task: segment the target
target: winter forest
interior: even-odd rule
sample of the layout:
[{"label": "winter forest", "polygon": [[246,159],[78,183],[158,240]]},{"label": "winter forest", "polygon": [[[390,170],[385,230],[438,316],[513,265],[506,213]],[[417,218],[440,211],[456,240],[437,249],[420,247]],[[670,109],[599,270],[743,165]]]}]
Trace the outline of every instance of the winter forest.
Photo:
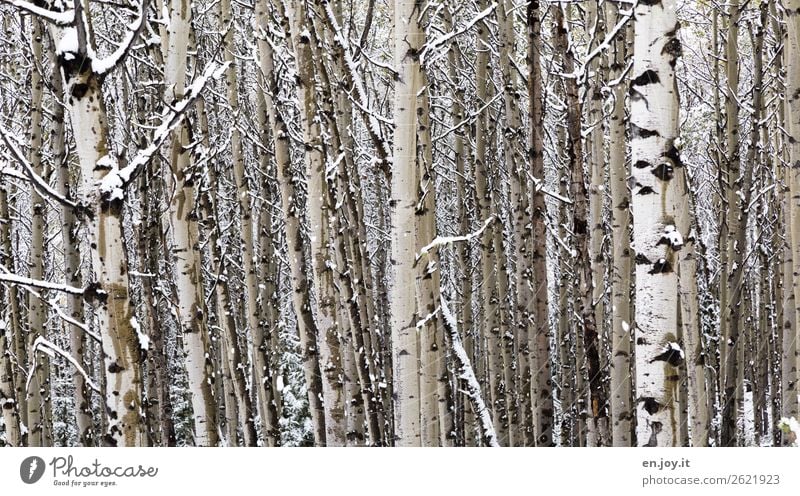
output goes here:
[{"label": "winter forest", "polygon": [[781,446],[797,443],[800,312],[800,0],[18,0],[0,0],[0,446]]}]

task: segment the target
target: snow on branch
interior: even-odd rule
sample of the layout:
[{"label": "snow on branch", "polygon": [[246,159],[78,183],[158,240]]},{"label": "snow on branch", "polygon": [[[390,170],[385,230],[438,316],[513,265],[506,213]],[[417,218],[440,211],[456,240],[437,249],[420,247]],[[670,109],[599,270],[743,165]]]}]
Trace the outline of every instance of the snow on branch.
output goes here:
[{"label": "snow on branch", "polygon": [[148,0],[140,0],[138,10],[138,16],[136,20],[128,26],[126,34],[118,48],[109,56],[103,59],[98,59],[92,56],[92,70],[98,75],[102,76],[109,73],[123,61],[131,49],[138,36],[144,28],[147,15]]},{"label": "snow on branch", "polygon": [[420,60],[424,61],[428,52],[436,49],[448,42],[452,39],[468,31],[478,23],[490,15],[497,7],[497,2],[493,2],[491,5],[481,12],[474,18],[464,26],[461,28],[442,35],[427,43],[423,48],[421,52]]},{"label": "snow on branch", "polygon": [[70,9],[63,12],[58,12],[43,8],[24,0],[0,0],[0,2],[6,3],[37,16],[46,21],[59,26],[66,26],[72,24],[75,18],[74,10]]},{"label": "snow on branch", "polygon": [[441,300],[441,310],[444,318],[444,322],[449,334],[454,356],[459,368],[459,378],[466,382],[466,391],[462,391],[470,400],[473,410],[478,418],[483,440],[488,446],[495,447],[499,446],[490,413],[482,397],[480,385],[476,377],[467,353],[463,346],[458,332],[457,321],[450,311],[443,294]]},{"label": "snow on branch", "polygon": [[62,320],[75,327],[80,329],[94,340],[95,342],[100,343],[101,339],[100,335],[90,330],[89,326],[73,318],[65,313],[56,300],[56,298],[50,299],[45,298],[41,293],[29,286],[22,285],[19,286],[29,293],[33,295],[51,307]]},{"label": "snow on branch", "polygon": [[124,198],[124,189],[143,167],[145,167],[181,121],[185,113],[195,102],[210,79],[217,79],[222,76],[230,63],[226,62],[220,66],[210,63],[205,72],[194,81],[186,90],[183,98],[169,107],[165,112],[160,125],[156,128],[150,145],[144,149],[139,151],[126,167],[120,169],[107,155],[99,160],[106,161],[111,170],[103,179],[100,184],[100,192],[102,197],[111,200]]},{"label": "snow on branch", "polygon": [[0,282],[15,284],[48,290],[55,290],[77,295],[84,295],[84,289],[62,284],[28,278],[11,273],[4,267],[0,265]]},{"label": "snow on branch", "polygon": [[496,219],[496,215],[492,215],[486,220],[481,228],[477,231],[466,235],[458,236],[441,236],[437,237],[427,245],[421,249],[416,258],[416,262],[424,256],[428,255],[431,250],[440,246],[451,244],[457,242],[470,241],[475,238],[480,236]]},{"label": "snow on branch", "polygon": [[325,1],[324,5],[327,19],[334,33],[334,40],[342,50],[346,68],[349,74],[355,96],[348,95],[352,102],[361,110],[368,133],[382,161],[387,165],[391,160],[391,155],[381,129],[379,121],[393,126],[393,122],[369,108],[369,104],[366,97],[367,93],[353,57],[352,49],[340,26],[329,2]]},{"label": "snow on branch", "polygon": [[10,137],[10,132],[0,125],[0,137],[10,152],[15,161],[20,164],[26,176],[42,196],[48,196],[54,199],[60,203],[71,208],[76,208],[77,204],[69,200],[52,188],[49,185],[45,180],[36,173],[14,141]]},{"label": "snow on branch", "polygon": [[77,360],[71,355],[54,343],[48,340],[42,336],[38,336],[33,344],[33,365],[29,369],[26,384],[26,390],[29,389],[32,378],[36,370],[36,350],[46,354],[52,358],[57,354],[67,359],[84,378],[91,389],[100,395],[100,389]]},{"label": "snow on branch", "polygon": [[632,0],[630,11],[620,12],[621,18],[618,22],[606,36],[603,41],[596,46],[584,59],[581,63],[579,68],[570,74],[562,74],[561,76],[567,78],[572,78],[581,79],[587,76],[587,69],[592,60],[599,56],[603,51],[607,50],[625,25],[633,18],[634,12],[638,5],[638,0]]}]

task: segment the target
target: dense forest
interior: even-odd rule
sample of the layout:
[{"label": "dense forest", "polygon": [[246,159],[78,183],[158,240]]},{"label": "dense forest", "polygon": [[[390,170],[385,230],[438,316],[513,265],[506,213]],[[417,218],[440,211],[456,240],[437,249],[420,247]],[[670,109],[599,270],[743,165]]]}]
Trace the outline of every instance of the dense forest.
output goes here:
[{"label": "dense forest", "polygon": [[0,446],[778,446],[797,442],[800,313],[800,0],[0,0]]}]

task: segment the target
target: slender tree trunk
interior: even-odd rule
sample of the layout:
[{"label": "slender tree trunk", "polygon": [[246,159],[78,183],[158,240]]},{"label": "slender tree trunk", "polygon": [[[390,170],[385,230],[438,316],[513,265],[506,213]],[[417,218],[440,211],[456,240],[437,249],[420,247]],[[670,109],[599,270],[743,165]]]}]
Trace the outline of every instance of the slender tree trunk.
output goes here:
[{"label": "slender tree trunk", "polygon": [[[260,412],[267,446],[273,447],[281,445],[280,424],[282,402],[277,380],[279,372],[280,353],[278,331],[280,327],[280,318],[278,286],[279,266],[276,260],[277,253],[273,241],[275,234],[272,229],[273,215],[269,205],[277,190],[276,186],[266,179],[262,191],[268,200],[262,205],[259,222],[260,241],[259,252],[259,288],[260,292],[259,323],[263,340],[259,350],[264,354],[262,385],[260,403]],[[272,140],[266,99],[263,92],[259,90],[257,99],[259,103],[259,114],[261,129],[261,142],[266,145]],[[260,169],[265,172],[271,170],[269,154],[261,154]],[[263,75],[259,73],[259,79],[263,81]]]},{"label": "slender tree trunk", "polygon": [[545,181],[544,154],[544,98],[542,94],[542,72],[540,56],[542,44],[541,35],[541,13],[539,0],[532,0],[528,5],[527,15],[528,37],[528,50],[527,54],[528,72],[529,122],[530,130],[528,152],[532,176],[540,183],[534,185],[531,192],[532,222],[531,258],[532,262],[530,278],[533,302],[533,325],[534,332],[531,338],[531,370],[533,374],[531,384],[533,441],[536,446],[553,446],[554,410],[552,388],[552,373],[550,363],[550,336],[546,244],[546,233],[547,211],[544,195],[539,188]]},{"label": "slender tree trunk", "polygon": [[727,78],[726,99],[726,180],[727,212],[726,219],[729,238],[726,247],[729,266],[723,274],[726,278],[728,306],[723,308],[727,334],[723,335],[725,353],[721,368],[724,375],[723,416],[721,423],[721,442],[723,446],[734,446],[741,443],[740,434],[740,415],[743,408],[743,386],[739,381],[739,369],[744,366],[740,359],[743,349],[739,342],[742,332],[742,309],[741,300],[744,294],[744,273],[743,258],[746,247],[747,208],[750,194],[748,184],[749,172],[742,175],[740,169],[739,142],[739,113],[738,90],[739,77],[738,56],[738,26],[740,14],[738,0],[733,0],[728,6],[728,28],[726,50],[726,74]]},{"label": "slender tree trunk", "polygon": [[[188,121],[184,121],[180,128],[173,133],[170,162],[172,174],[175,179],[175,192],[170,202],[169,219],[173,237],[172,253],[175,265],[175,285],[178,302],[178,314],[183,335],[182,340],[186,357],[185,365],[189,378],[194,426],[194,440],[197,446],[214,446],[219,444],[216,413],[216,400],[213,393],[213,372],[203,291],[199,231],[195,197],[196,178],[188,145],[192,139],[192,130]],[[165,73],[169,99],[178,100],[184,96],[187,50],[189,44],[191,9],[188,0],[171,0],[170,11],[169,38]]]},{"label": "slender tree trunk", "polygon": [[[499,308],[499,299],[495,266],[495,229],[503,230],[501,225],[496,224],[485,229],[480,237],[482,282],[481,287],[482,315],[481,337],[488,361],[488,387],[484,384],[498,441],[502,445],[507,445],[508,439],[507,429],[505,425],[503,392],[500,388],[502,377],[498,378],[494,371],[501,370]],[[480,222],[485,223],[494,213],[494,197],[489,181],[490,172],[487,155],[488,135],[488,112],[483,108],[487,102],[487,93],[489,57],[489,26],[480,22],[477,26],[476,86],[477,110],[474,135],[475,145],[474,159],[476,195]],[[478,8],[485,8],[486,0],[481,0]]]},{"label": "slender tree trunk", "polygon": [[[74,200],[73,183],[70,172],[70,164],[66,157],[66,141],[64,119],[64,109],[60,101],[63,97],[63,84],[60,76],[55,70],[50,80],[56,100],[53,109],[53,130],[51,135],[55,169],[57,174],[57,192],[65,198]],[[74,287],[82,287],[79,227],[74,210],[65,206],[61,211],[61,229],[64,257],[64,265],[65,283]],[[72,376],[74,387],[74,399],[76,411],[76,422],[78,442],[81,446],[91,446],[95,445],[90,392],[83,375],[73,368]],[[85,355],[85,332],[77,326],[69,325],[69,338],[71,354],[78,364],[87,370]],[[76,322],[84,322],[83,301],[79,295],[70,294],[66,295],[67,313]]]},{"label": "slender tree trunk", "polygon": [[[28,310],[29,328],[27,334],[27,340],[29,367],[35,368],[28,389],[28,445],[32,447],[52,446],[51,427],[47,425],[50,396],[50,362],[46,354],[37,352],[33,346],[38,337],[48,338],[48,333],[46,328],[47,316],[44,302],[36,295],[28,293]],[[33,170],[39,177],[43,177],[42,149],[43,137],[42,122],[43,78],[36,65],[31,69],[31,99],[30,146],[29,161]],[[31,188],[31,248],[29,264],[31,279],[44,280],[44,273],[46,210],[44,200],[36,189]],[[33,17],[32,50],[34,60],[42,61],[42,47],[44,33],[40,19]]]},{"label": "slender tree trunk", "polygon": [[[610,141],[609,158],[609,182],[611,197],[612,240],[611,308],[612,342],[610,414],[611,413],[612,440],[615,447],[632,447],[632,423],[633,417],[631,367],[631,331],[632,327],[631,296],[631,277],[632,255],[630,243],[630,229],[631,219],[630,210],[631,198],[628,183],[629,167],[626,155],[627,147],[625,105],[626,86],[621,80],[613,89],[613,108],[609,126]],[[619,36],[614,43],[610,79],[618,79],[625,70],[627,35],[632,30],[626,29],[626,36]],[[607,19],[609,24],[615,23],[619,8],[608,3]]]},{"label": "slender tree trunk", "polygon": [[[603,102],[602,88],[604,83],[603,77],[607,72],[602,56],[597,56],[590,62],[588,70],[594,75],[589,77],[585,98],[588,98],[586,115],[591,129],[587,142],[590,179],[589,196],[589,227],[590,231],[589,260],[591,271],[591,298],[594,315],[593,319],[596,327],[596,337],[592,338],[596,342],[587,346],[587,352],[594,346],[598,355],[597,367],[590,377],[597,375],[607,368],[603,346],[605,319],[606,270],[603,249],[605,233],[603,211],[604,202],[605,164]],[[611,444],[607,406],[601,403],[599,407],[600,411],[590,426],[591,445]],[[604,39],[605,33],[603,13],[598,2],[589,2],[587,22],[594,33],[594,39],[590,46],[591,50]],[[600,397],[606,401],[607,395],[605,381],[598,379],[604,382],[598,387],[604,389]]]},{"label": "slender tree trunk", "polygon": [[306,263],[303,255],[302,236],[299,216],[300,212],[296,190],[294,173],[289,152],[289,130],[276,105],[280,89],[278,77],[274,70],[273,47],[265,37],[269,31],[269,12],[266,0],[258,0],[257,5],[257,21],[260,31],[258,45],[260,68],[268,84],[268,89],[265,93],[268,115],[274,141],[276,168],[281,195],[281,203],[285,218],[286,239],[291,277],[292,303],[297,319],[297,328],[300,341],[304,374],[307,385],[309,406],[315,445],[323,447],[326,443],[325,417],[322,401],[322,379],[320,373],[320,366],[317,360],[317,328],[312,314],[308,284],[305,272]]},{"label": "slender tree trunk", "polygon": [[[580,125],[581,107],[576,79],[565,79],[567,102],[567,129],[569,140],[567,151],[570,174],[570,193],[574,203],[572,229],[577,257],[574,263],[577,279],[576,311],[580,318],[583,342],[575,345],[584,349],[587,369],[589,390],[588,420],[587,424],[588,444],[599,446],[606,444],[608,440],[602,438],[601,433],[606,431],[607,422],[606,403],[600,368],[597,327],[592,296],[592,273],[589,241],[588,218],[589,210],[587,190],[583,164],[583,150]],[[563,10],[556,8],[556,49],[564,59],[564,70],[569,73],[575,71],[575,59],[569,44]]]},{"label": "slender tree trunk", "polygon": [[395,446],[422,446],[419,352],[418,322],[420,318],[416,306],[415,276],[417,227],[415,222],[417,193],[419,185],[416,179],[417,158],[417,94],[422,83],[422,75],[418,54],[424,43],[425,36],[420,21],[420,3],[415,0],[394,0],[395,66],[399,73],[395,85],[394,121],[395,125],[390,207],[391,261],[391,277],[389,287],[390,318],[391,322],[392,371],[394,394]]},{"label": "slender tree trunk", "polygon": [[[787,75],[786,80],[786,125],[789,135],[787,139],[789,169],[786,173],[790,187],[789,220],[786,225],[791,227],[791,243],[792,285],[794,296],[795,331],[794,344],[800,337],[800,304],[800,279],[796,274],[800,273],[800,63],[796,62],[800,59],[800,0],[790,0],[785,3],[787,37],[786,44]],[[798,353],[796,349],[793,359],[784,348],[784,356],[788,359],[788,363],[784,364],[784,382],[794,381],[794,390],[796,398],[798,375]],[[784,347],[786,347],[786,336],[791,330],[784,328]],[[797,401],[793,398],[789,402],[790,407]],[[786,402],[787,392],[783,394]],[[783,291],[788,291],[788,284]],[[785,306],[784,312],[790,309]],[[790,373],[794,369],[794,376]]]},{"label": "slender tree trunk", "polygon": [[640,446],[675,446],[680,442],[678,420],[678,368],[684,361],[683,352],[677,342],[678,279],[676,271],[685,233],[677,231],[678,204],[686,200],[681,194],[684,175],[675,169],[682,167],[675,141],[678,136],[678,99],[675,64],[681,52],[674,0],[664,0],[655,4],[638,4],[635,11],[634,61],[631,88],[631,146],[635,187],[632,193],[634,224],[633,236],[636,252],[636,298],[635,302],[636,350],[637,441]]},{"label": "slender tree trunk", "polygon": [[330,207],[325,200],[328,196],[327,191],[326,173],[327,163],[315,101],[316,83],[314,64],[316,41],[309,30],[310,20],[303,0],[295,0],[291,5],[290,12],[291,30],[297,70],[297,91],[300,108],[299,118],[304,132],[305,164],[308,185],[307,206],[306,210],[310,229],[311,263],[312,276],[316,302],[314,315],[318,330],[318,344],[322,383],[327,446],[342,446],[346,444],[345,403],[342,379],[343,375],[340,338],[335,313],[335,295],[329,254],[330,234]]}]

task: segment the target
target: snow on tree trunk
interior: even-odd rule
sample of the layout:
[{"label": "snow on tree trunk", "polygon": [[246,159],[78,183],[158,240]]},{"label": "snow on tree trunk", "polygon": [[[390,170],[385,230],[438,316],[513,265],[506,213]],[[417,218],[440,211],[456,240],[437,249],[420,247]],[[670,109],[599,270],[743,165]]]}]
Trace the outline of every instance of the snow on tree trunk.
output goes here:
[{"label": "snow on tree trunk", "polygon": [[141,351],[139,338],[131,323],[134,316],[128,292],[127,256],[122,241],[122,198],[101,194],[96,185],[111,171],[107,158],[107,120],[98,78],[92,72],[74,73],[71,66],[64,68],[67,103],[73,127],[82,174],[79,196],[84,205],[91,206],[84,216],[91,237],[90,254],[95,281],[89,285],[84,297],[94,306],[102,339],[107,386],[104,393],[109,427],[103,443],[115,446],[140,446],[143,442],[140,421],[142,390]]},{"label": "snow on tree trunk", "polygon": [[[245,172],[241,133],[238,126],[233,126],[231,132],[231,153],[233,173],[236,185],[241,227],[240,231],[243,248],[241,257],[244,274],[246,297],[246,322],[252,336],[251,355],[254,362],[253,369],[253,379],[255,384],[260,385],[258,395],[262,420],[266,420],[266,413],[270,408],[266,401],[268,395],[261,391],[265,386],[264,379],[268,369],[267,355],[270,344],[265,342],[263,329],[260,323],[260,313],[257,301],[259,292],[254,241],[254,226],[250,187]],[[226,85],[228,100],[232,113],[236,114],[240,113],[237,68],[235,57],[233,13],[230,0],[222,0],[219,5],[220,28],[225,33],[223,38],[224,48],[224,60],[230,63],[226,71]],[[251,438],[252,428],[248,427],[244,429],[246,445],[255,446],[256,440]],[[238,395],[239,409],[244,409],[242,393]],[[242,424],[252,423],[251,419]],[[268,422],[263,422],[266,429]]]},{"label": "snow on tree trunk", "polygon": [[[73,209],[63,208],[61,212],[61,231],[64,254],[64,265],[65,283],[74,287],[82,287],[81,272],[80,241],[78,237],[78,221]],[[70,174],[69,162],[66,157],[65,114],[62,105],[55,105],[53,109],[53,130],[52,134],[53,144],[54,165],[57,175],[57,192],[65,198],[73,199],[71,192],[73,181]],[[85,377],[75,369],[72,374],[74,389],[74,397],[76,412],[76,422],[78,441],[82,446],[91,446],[95,444],[93,428],[93,417],[91,409],[91,399]],[[86,368],[85,359],[85,331],[77,326],[71,325],[69,329],[70,350],[77,363]],[[80,295],[67,295],[67,313],[76,322],[84,322],[83,302]],[[60,74],[55,70],[51,78],[51,84],[55,95],[59,98],[63,98],[63,84]],[[55,54],[51,52],[51,56],[55,66]]]},{"label": "snow on tree trunk", "polygon": [[[496,255],[494,247],[495,229],[503,229],[498,224],[484,230],[480,238],[481,255],[480,259],[482,280],[481,289],[481,300],[482,306],[480,336],[485,345],[485,353],[487,357],[487,379],[481,382],[488,385],[485,390],[498,439],[501,444],[506,443],[507,437],[504,415],[505,415],[503,393],[500,387],[502,376],[498,378],[498,373],[502,373],[502,361],[500,355],[499,299],[495,263]],[[487,94],[489,57],[487,50],[480,50],[476,57],[475,81],[478,112],[476,114],[474,137],[475,143],[474,159],[476,195],[479,221],[485,222],[494,214],[494,197],[490,184],[490,171],[488,162],[487,147],[489,139],[488,112],[484,107],[488,102]],[[483,23],[478,23],[477,28],[477,43],[487,46],[489,38],[489,27]],[[480,0],[479,8],[486,7],[486,0]],[[482,377],[481,371],[482,367],[478,367],[478,377]]]}]

